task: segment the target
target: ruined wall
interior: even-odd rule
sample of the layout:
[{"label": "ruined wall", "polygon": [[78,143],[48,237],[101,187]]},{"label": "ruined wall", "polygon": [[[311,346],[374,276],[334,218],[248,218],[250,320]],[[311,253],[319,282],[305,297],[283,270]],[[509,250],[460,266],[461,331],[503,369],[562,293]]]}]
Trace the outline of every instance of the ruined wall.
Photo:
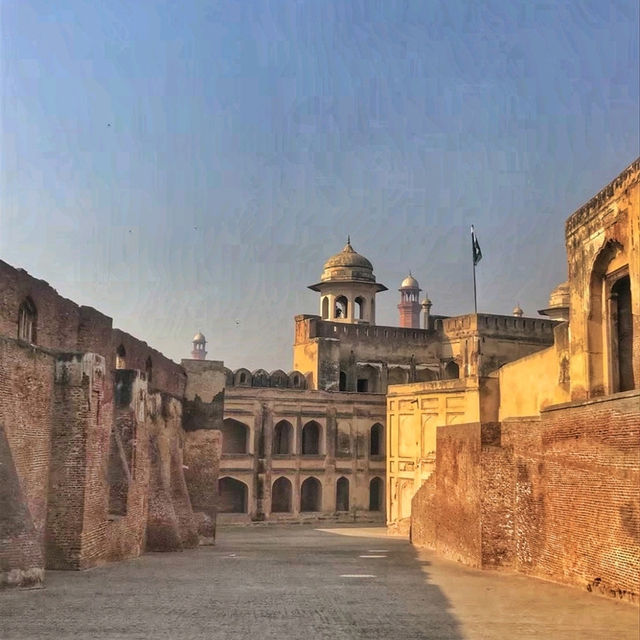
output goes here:
[{"label": "ruined wall", "polygon": [[91,507],[91,500],[102,481],[101,464],[104,445],[110,429],[109,412],[100,410],[105,386],[104,359],[94,354],[63,354],[56,360],[51,439],[51,460],[47,499],[46,545],[46,568],[62,569],[67,568],[76,569],[94,565],[100,556],[103,531]]},{"label": "ruined wall", "polygon": [[[210,543],[214,539],[216,487],[220,442],[217,430],[204,434],[203,422],[194,426],[189,460],[199,457],[201,472],[192,475],[196,494],[202,494],[198,524],[193,512],[185,473],[183,417],[182,405],[186,382],[185,370],[133,336],[112,328],[112,320],[94,309],[79,306],[61,297],[46,283],[0,261],[0,514],[0,583],[16,585],[42,582],[44,568],[79,569],[139,555],[144,549],[167,550],[197,545],[199,525]],[[19,307],[26,301],[36,310],[30,344],[18,339]],[[223,406],[219,400],[216,420],[221,420]],[[120,346],[123,354],[116,366],[116,352]]]},{"label": "ruined wall", "polygon": [[185,477],[201,543],[212,544],[215,539],[215,526],[217,515],[218,483],[222,445],[221,431],[224,414],[224,401],[227,370],[221,361],[182,360],[182,364],[187,374],[187,382],[185,392],[183,425],[186,432],[184,451]]},{"label": "ruined wall", "polygon": [[17,341],[0,337],[0,515],[0,578],[0,584],[7,582],[15,585],[41,583],[44,573],[44,537],[46,517],[46,498],[49,470],[54,357],[49,353]]}]

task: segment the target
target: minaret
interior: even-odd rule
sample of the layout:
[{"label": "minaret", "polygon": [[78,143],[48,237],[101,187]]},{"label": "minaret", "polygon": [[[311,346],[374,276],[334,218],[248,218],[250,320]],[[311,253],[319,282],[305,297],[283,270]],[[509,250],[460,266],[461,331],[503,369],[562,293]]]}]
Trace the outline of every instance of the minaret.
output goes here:
[{"label": "minaret", "polygon": [[191,358],[195,360],[205,360],[207,355],[206,346],[206,339],[204,335],[199,331],[194,337],[192,341],[193,347],[191,354]]},{"label": "minaret", "polygon": [[428,330],[430,329],[430,312],[432,305],[431,301],[428,297],[424,297],[426,298],[422,300],[421,305],[423,313],[423,329]]},{"label": "minaret", "polygon": [[402,282],[399,290],[401,294],[401,300],[397,307],[400,314],[399,326],[405,328],[420,328],[420,309],[419,294],[421,290],[417,281],[409,271],[409,274]]}]

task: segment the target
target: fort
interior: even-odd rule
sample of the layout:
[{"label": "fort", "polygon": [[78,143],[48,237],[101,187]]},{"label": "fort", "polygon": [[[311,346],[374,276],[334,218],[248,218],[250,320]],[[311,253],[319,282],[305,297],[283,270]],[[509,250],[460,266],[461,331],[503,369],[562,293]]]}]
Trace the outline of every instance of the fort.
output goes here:
[{"label": "fort", "polygon": [[217,523],[230,524],[337,521],[386,523],[388,530],[471,566],[511,569],[638,602],[640,562],[640,161],[636,161],[566,222],[568,281],[555,288],[541,317],[527,318],[517,306],[512,315],[477,313],[448,317],[430,313],[433,305],[410,273],[399,286],[399,326],[380,326],[375,323],[376,295],[387,287],[376,280],[371,262],[348,244],[325,262],[319,281],[309,287],[319,294],[319,315],[295,315],[292,370],[228,369],[222,361],[207,359],[207,340],[200,331],[193,337],[191,355],[176,364],[144,342],[116,328],[108,316],[63,298],[50,285],[1,261],[0,270],[0,583],[11,586],[41,585],[45,569],[81,569],[138,556],[146,550],[171,551],[215,543]]}]

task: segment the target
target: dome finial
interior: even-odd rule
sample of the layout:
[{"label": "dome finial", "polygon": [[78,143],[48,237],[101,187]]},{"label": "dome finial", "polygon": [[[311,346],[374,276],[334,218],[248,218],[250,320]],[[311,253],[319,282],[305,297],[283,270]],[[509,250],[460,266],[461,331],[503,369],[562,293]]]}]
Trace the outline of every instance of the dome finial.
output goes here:
[{"label": "dome finial", "polygon": [[352,244],[350,242],[350,234],[348,234],[347,243],[348,245]]}]

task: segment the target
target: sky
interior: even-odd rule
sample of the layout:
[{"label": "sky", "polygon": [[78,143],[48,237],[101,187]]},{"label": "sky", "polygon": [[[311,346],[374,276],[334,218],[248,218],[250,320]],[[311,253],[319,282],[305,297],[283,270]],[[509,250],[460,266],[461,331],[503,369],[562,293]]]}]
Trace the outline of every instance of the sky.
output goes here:
[{"label": "sky", "polygon": [[471,1],[318,0],[129,2],[0,0],[0,258],[50,283],[64,296],[107,313],[118,327],[142,339],[177,361],[189,354],[193,334],[200,329],[208,339],[208,356],[234,368],[292,369],[293,315],[319,312],[319,295],[306,287],[318,281],[324,261],[343,248],[349,233],[354,248],[372,261],[377,279],[390,289],[377,297],[377,324],[397,325],[398,286],[410,269],[433,302],[432,314],[454,315],[473,311],[470,225],[474,223],[484,257],[477,267],[479,312],[510,313],[517,302],[529,316],[546,306],[551,289],[567,277],[563,221],[639,155],[638,10],[637,0]]}]

